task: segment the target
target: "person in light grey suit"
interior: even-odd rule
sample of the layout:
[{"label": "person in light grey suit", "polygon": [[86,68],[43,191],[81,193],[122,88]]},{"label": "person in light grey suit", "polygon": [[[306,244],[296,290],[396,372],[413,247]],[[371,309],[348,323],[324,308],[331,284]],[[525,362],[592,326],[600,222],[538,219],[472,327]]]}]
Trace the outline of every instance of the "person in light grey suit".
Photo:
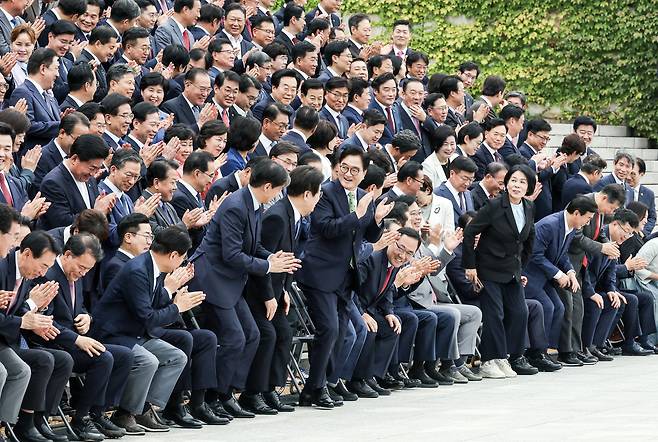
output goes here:
[{"label": "person in light grey suit", "polygon": [[[172,44],[177,44],[181,45],[187,49],[191,50],[195,42],[192,32],[186,29],[182,31],[180,27],[188,28],[195,25],[199,16],[200,6],[199,0],[176,0],[174,4],[174,14],[161,26],[156,29],[155,36],[156,47],[154,52],[156,53]],[[183,32],[187,34],[187,38],[184,37]]]},{"label": "person in light grey suit", "polygon": [[14,24],[9,21],[4,13],[0,13],[0,29],[3,38],[0,41],[0,56],[5,54],[11,51],[10,45],[11,39],[11,33],[14,28],[19,25],[26,22],[19,16],[22,15],[22,11],[16,10],[13,4],[7,1],[1,1],[0,5],[7,13],[14,16]]}]

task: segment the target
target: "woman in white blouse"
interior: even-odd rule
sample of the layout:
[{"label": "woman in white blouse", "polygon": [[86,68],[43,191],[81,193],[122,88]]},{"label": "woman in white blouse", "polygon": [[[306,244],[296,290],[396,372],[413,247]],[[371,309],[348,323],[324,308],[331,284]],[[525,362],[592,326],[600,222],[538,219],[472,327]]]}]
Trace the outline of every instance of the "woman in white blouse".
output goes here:
[{"label": "woman in white blouse", "polygon": [[425,174],[420,190],[417,195],[417,201],[420,206],[424,223],[432,227],[438,224],[442,225],[442,230],[443,234],[456,230],[455,229],[452,203],[445,198],[438,196],[433,193],[433,186],[429,177]]},{"label": "woman in white blouse", "polygon": [[455,133],[452,127],[445,125],[437,127],[431,134],[430,139],[431,145],[434,153],[425,159],[422,165],[425,176],[429,176],[433,183],[433,187],[438,188],[440,184],[447,180],[449,173],[450,158],[455,151],[457,146]]},{"label": "woman in white blouse", "polygon": [[30,24],[25,23],[15,27],[11,33],[11,51],[16,54],[17,63],[11,71],[11,79],[15,88],[19,87],[24,82],[27,77],[27,63],[34,50],[37,37]]}]

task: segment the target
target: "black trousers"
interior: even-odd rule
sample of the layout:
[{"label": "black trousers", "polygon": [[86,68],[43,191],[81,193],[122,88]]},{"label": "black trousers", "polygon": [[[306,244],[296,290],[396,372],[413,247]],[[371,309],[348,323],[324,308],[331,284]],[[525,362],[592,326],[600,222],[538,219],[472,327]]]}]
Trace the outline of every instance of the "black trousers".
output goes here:
[{"label": "black trousers", "polygon": [[483,323],[480,349],[482,361],[507,358],[508,354],[513,357],[522,355],[525,350],[525,340],[527,329],[528,312],[523,289],[520,282],[513,279],[506,283],[501,283],[483,280],[484,289],[480,297],[480,302]]},{"label": "black trousers", "polygon": [[377,332],[368,331],[365,343],[362,349],[353,374],[353,379],[368,379],[374,376],[383,377],[386,372],[396,347],[399,337],[390,326],[384,316],[380,314],[371,314],[378,324]]},{"label": "black trousers", "polygon": [[214,333],[208,330],[202,329],[187,330],[179,329],[166,329],[161,339],[179,349],[185,353],[187,357],[187,363],[177,382],[173,390],[174,393],[190,390],[203,390],[211,388],[216,388],[217,384],[216,359],[217,351],[217,339]]},{"label": "black trousers", "polygon": [[65,351],[43,348],[37,349],[20,349],[16,350],[17,355],[31,367],[31,378],[26,391],[21,408],[38,412],[55,413],[59,404],[65,387],[71,375],[74,363],[73,358]]},{"label": "black trousers", "polygon": [[603,299],[604,306],[603,309],[599,308],[593,300],[589,299],[584,300],[584,312],[582,332],[582,343],[584,347],[590,347],[594,345],[598,347],[602,346],[609,335],[614,324],[618,309],[613,307],[606,293],[600,293]]},{"label": "black trousers", "polygon": [[617,313],[614,323],[615,324],[621,319],[623,320],[625,341],[624,345],[631,345],[634,341],[636,337],[648,335],[656,332],[653,307],[653,298],[649,293],[639,291],[634,293],[622,293],[627,300],[627,304],[622,304]]},{"label": "black trousers", "polygon": [[260,332],[260,341],[247,376],[246,390],[253,393],[271,391],[278,386],[284,386],[287,378],[287,372],[286,368],[290,358],[290,348],[292,340],[292,331],[281,302],[271,321],[267,320],[264,303],[249,299],[248,303],[257,326]]}]

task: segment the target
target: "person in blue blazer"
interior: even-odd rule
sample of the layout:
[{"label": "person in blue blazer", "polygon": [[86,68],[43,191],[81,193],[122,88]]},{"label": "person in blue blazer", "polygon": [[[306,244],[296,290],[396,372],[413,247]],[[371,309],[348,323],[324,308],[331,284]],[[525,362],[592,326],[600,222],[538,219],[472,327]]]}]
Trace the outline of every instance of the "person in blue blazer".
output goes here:
[{"label": "person in blue blazer", "polygon": [[58,135],[60,120],[60,112],[58,102],[52,95],[52,91],[59,68],[58,57],[53,49],[41,48],[34,51],[31,57],[26,81],[13,91],[8,103],[13,107],[22,97],[26,100],[28,108],[26,114],[31,123],[26,135],[23,149],[27,150],[37,145],[45,145]]},{"label": "person in blue blazer", "polygon": [[[200,304],[206,296],[201,292],[190,292],[184,286],[194,274],[191,266],[180,267],[192,242],[185,230],[172,226],[157,233],[148,252],[138,256],[126,263],[109,285],[93,312],[94,319],[90,335],[102,343],[120,345],[131,349],[134,356],[134,365],[125,381],[125,389],[117,411],[112,417],[113,424],[129,429],[136,423],[144,427],[161,431],[169,428],[157,423],[151,405],[164,408],[188,360],[184,352],[166,341],[164,328],[179,321],[182,313]],[[190,333],[184,330],[177,330],[182,335]]]},{"label": "person in blue blazer", "polygon": [[453,207],[453,213],[454,225],[458,225],[458,221],[461,216],[468,211],[474,210],[474,204],[471,192],[468,188],[473,183],[475,174],[477,171],[477,165],[469,158],[463,156],[459,156],[452,161],[450,165],[450,177],[434,191],[435,195],[445,198],[450,201]]},{"label": "person in blue blazer", "polygon": [[307,143],[307,139],[315,132],[320,118],[318,112],[314,109],[308,106],[302,106],[297,109],[293,124],[293,128],[281,137],[280,141],[284,141],[289,142],[298,147],[300,155],[311,150]]},{"label": "person in blue blazer", "polygon": [[[58,283],[58,292],[47,308],[45,314],[53,317],[54,325],[60,332],[53,339],[46,341],[36,335],[35,342],[46,347],[61,349],[70,354],[74,361],[73,370],[77,373],[85,373],[85,383],[74,406],[75,412],[71,425],[78,438],[86,440],[102,440],[103,435],[110,437],[121,437],[126,433],[117,426],[108,426],[101,417],[107,408],[118,405],[124,389],[125,383],[133,363],[133,356],[130,349],[117,345],[104,345],[87,335],[91,322],[91,317],[84,306],[82,278],[102,257],[102,251],[99,239],[89,234],[73,235],[67,242],[62,253],[43,278],[38,278],[32,281],[33,286],[53,280]],[[94,423],[98,423],[100,428],[88,425],[85,421],[90,412]]]},{"label": "person in blue blazer", "polygon": [[650,236],[656,224],[657,214],[656,216],[655,199],[654,192],[648,187],[641,184],[641,181],[646,172],[646,164],[642,158],[636,157],[634,167],[627,179],[627,195],[626,202],[639,201],[646,205],[648,209],[648,217],[647,222],[643,230],[646,237]]},{"label": "person in blue blazer", "polygon": [[590,222],[597,210],[595,202],[586,197],[580,196],[573,199],[564,211],[557,212],[544,218],[535,225],[535,238],[531,260],[525,268],[524,275],[529,279],[525,289],[525,298],[538,300],[543,307],[546,338],[550,348],[557,348],[565,309],[553,285],[554,282],[563,288],[568,288],[573,292],[577,291],[579,284],[576,278],[576,273],[569,259],[568,250],[572,240],[577,231]]},{"label": "person in blue blazer", "polygon": [[597,155],[593,156],[588,156],[583,162],[578,173],[570,177],[563,185],[561,198],[563,209],[579,194],[584,196],[593,192],[592,186],[596,184],[601,178],[602,171],[606,166],[606,162]]},{"label": "person in blue blazer", "polygon": [[343,343],[348,321],[348,304],[351,300],[352,290],[358,282],[355,270],[363,240],[376,243],[381,233],[381,223],[394,204],[383,202],[375,208],[373,202],[377,196],[374,192],[368,193],[357,187],[365,175],[368,164],[364,151],[357,147],[345,147],[338,157],[338,178],[323,185],[323,194],[311,217],[310,236],[305,247],[302,269],[297,275],[297,280],[307,299],[316,331],[310,359],[310,373],[300,397],[299,406],[317,405],[322,408],[332,408],[343,403],[332,400],[326,386],[327,373],[335,369],[331,354],[338,354]]},{"label": "person in blue blazer", "polygon": [[20,212],[25,204],[28,200],[28,196],[18,180],[10,175],[8,171],[13,162],[12,153],[12,148],[15,137],[15,132],[7,123],[0,123],[0,202],[11,206]]},{"label": "person in blue blazer", "polygon": [[217,389],[223,408],[235,417],[254,416],[242,408],[233,395],[233,388],[244,390],[251,363],[258,347],[260,334],[243,294],[249,274],[263,277],[271,273],[291,273],[299,267],[299,262],[291,252],[269,251],[262,246],[260,239],[262,230],[262,205],[276,197],[288,182],[287,172],[279,165],[268,159],[259,162],[252,168],[249,185],[233,193],[226,198],[212,218],[202,242],[190,260],[195,265],[195,275],[189,287],[202,290],[207,294],[203,307],[206,317],[206,327],[216,333],[218,340],[217,369],[221,376]]},{"label": "person in blue blazer", "polygon": [[387,123],[379,142],[382,146],[391,143],[393,137],[398,130],[396,125],[397,121],[397,112],[395,102],[397,95],[397,83],[395,77],[392,73],[385,73],[373,79],[371,85],[374,96],[368,107],[370,109],[375,109],[382,113],[387,118]]},{"label": "person in blue blazer", "polygon": [[103,140],[99,136],[86,134],[78,137],[71,147],[68,158],[47,174],[44,178],[41,185],[41,193],[51,205],[46,214],[41,217],[39,221],[43,229],[50,229],[63,226],[71,225],[76,215],[84,209],[96,209],[108,215],[117,200],[114,193],[100,196],[94,174],[98,172],[109,152]]},{"label": "person in blue blazer", "polygon": [[199,118],[202,109],[212,89],[209,76],[206,70],[194,68],[185,73],[185,87],[183,93],[175,98],[164,102],[161,106],[161,110],[169,114],[174,114],[174,123],[184,123],[198,135],[201,124]]}]

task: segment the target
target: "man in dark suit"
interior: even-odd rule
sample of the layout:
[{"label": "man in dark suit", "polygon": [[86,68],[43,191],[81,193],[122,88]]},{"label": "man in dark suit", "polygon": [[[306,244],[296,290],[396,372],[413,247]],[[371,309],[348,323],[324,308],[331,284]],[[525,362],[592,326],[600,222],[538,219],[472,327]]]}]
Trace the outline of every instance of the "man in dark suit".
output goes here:
[{"label": "man in dark suit", "polygon": [[510,154],[520,154],[519,147],[521,143],[519,144],[520,134],[524,127],[525,123],[525,117],[523,109],[513,104],[507,104],[501,111],[500,118],[504,120],[507,130],[507,134],[503,145],[499,150],[499,152],[505,160]]},{"label": "man in dark suit", "polygon": [[[110,437],[121,437],[126,433],[105,418],[104,413],[107,408],[118,404],[123,391],[125,379],[128,375],[133,362],[132,352],[125,347],[113,345],[105,346],[87,335],[91,322],[91,317],[84,307],[83,298],[82,277],[102,258],[102,251],[99,239],[89,234],[73,235],[67,242],[62,253],[44,277],[33,281],[33,285],[54,281],[59,284],[57,294],[46,310],[46,314],[53,317],[54,325],[60,333],[51,340],[46,341],[37,337],[35,342],[44,346],[63,350],[70,354],[74,362],[73,370],[77,373],[85,373],[85,383],[74,406],[75,414],[71,424],[74,431],[79,438],[86,440],[103,440],[103,435]],[[91,411],[93,425],[89,421],[88,416]]]},{"label": "man in dark suit", "polygon": [[439,91],[445,98],[448,108],[448,112],[444,123],[454,128],[465,124],[466,120],[464,117],[465,109],[469,109],[465,105],[465,100],[464,83],[458,76],[453,75],[447,76],[441,81]]},{"label": "man in dark suit", "polygon": [[344,140],[348,138],[349,128],[349,123],[345,117],[341,113],[347,104],[349,93],[349,83],[346,78],[336,77],[328,80],[325,85],[325,106],[320,110],[319,114],[320,118],[324,119],[335,125],[338,130],[338,137]]},{"label": "man in dark suit", "polygon": [[93,100],[99,102],[108,94],[108,85],[106,77],[106,70],[103,66],[103,63],[107,63],[114,55],[116,50],[118,41],[117,36],[113,30],[107,26],[100,26],[93,29],[90,34],[88,44],[81,54],[78,60],[88,63],[93,62],[96,66],[95,71],[97,82],[97,87]]},{"label": "man in dark suit", "polygon": [[69,93],[69,89],[67,79],[68,73],[73,66],[73,62],[65,57],[75,36],[76,28],[73,23],[65,20],[57,20],[45,31],[47,44],[46,47],[54,50],[58,58],[59,68],[59,74],[55,81],[52,90],[54,97],[60,105]]},{"label": "man in dark suit", "polygon": [[349,44],[343,40],[335,40],[330,42],[324,47],[323,57],[327,67],[322,68],[317,78],[324,84],[330,79],[337,77],[346,77],[352,60],[352,55],[349,48]]},{"label": "man in dark suit", "polygon": [[281,138],[286,132],[292,113],[287,106],[276,102],[268,105],[263,111],[262,118],[262,129],[255,150],[249,154],[250,157],[257,156],[269,156],[272,149],[276,144],[280,142]]},{"label": "man in dark suit", "polygon": [[6,172],[13,163],[12,153],[15,137],[15,132],[8,124],[0,123],[0,202],[12,207],[18,211],[21,211],[28,200],[28,196],[26,192],[22,187],[19,181]]},{"label": "man in dark suit", "polygon": [[413,158],[413,160],[422,163],[427,157],[433,153],[431,138],[431,128],[426,127],[432,121],[422,107],[425,92],[423,83],[414,77],[403,80],[401,100],[397,113],[399,124],[396,129],[399,131],[405,129],[413,131],[421,141],[422,147]]},{"label": "man in dark suit", "polygon": [[315,131],[320,119],[317,111],[309,106],[302,106],[296,110],[296,111],[292,129],[282,136],[280,140],[291,143],[299,149],[300,154],[310,150],[310,148],[306,141]]},{"label": "man in dark suit", "polygon": [[[204,306],[207,328],[215,332],[218,338],[217,369],[221,376],[217,387],[218,399],[225,410],[235,417],[248,417],[254,415],[242,408],[233,396],[233,388],[244,389],[250,365],[258,347],[259,332],[243,294],[249,274],[263,276],[271,273],[285,273],[295,271],[299,266],[299,262],[292,253],[280,251],[272,254],[260,244],[262,205],[278,195],[289,178],[284,168],[267,159],[260,162],[253,167],[249,185],[230,195],[222,204],[214,215],[201,244],[190,260],[195,264],[195,276],[189,287],[205,289],[207,296]],[[221,293],[215,289],[222,286]]]},{"label": "man in dark suit", "polygon": [[[266,94],[264,98],[255,105],[252,110],[255,118],[262,122],[263,118],[263,110],[273,102],[279,102],[288,107],[296,96],[296,91],[298,87],[298,80],[296,72],[291,69],[284,69],[274,72],[271,78],[272,88],[271,94]],[[292,112],[289,121],[289,126],[292,126],[292,122],[294,118],[294,112]]]},{"label": "man in dark suit", "polygon": [[351,126],[362,122],[364,110],[367,110],[371,101],[370,88],[368,82],[359,78],[352,78],[350,81],[348,104],[344,109],[342,113],[347,118],[349,126]]},{"label": "man in dark suit", "polygon": [[627,188],[626,181],[633,169],[635,164],[635,158],[625,152],[617,152],[613,161],[613,171],[604,177],[597,183],[593,186],[595,191],[597,191],[609,184],[621,184],[626,190]]},{"label": "man in dark suit", "polygon": [[397,241],[384,249],[375,252],[358,264],[359,284],[356,292],[358,296],[357,306],[368,329],[367,338],[357,362],[352,378],[346,385],[348,389],[362,397],[374,397],[378,396],[377,390],[385,394],[386,389],[378,388],[373,396],[366,386],[379,386],[373,378],[380,379],[384,378],[403,327],[399,318],[394,314],[393,301],[399,287],[411,285],[420,279],[421,275],[413,266],[400,270],[416,252],[420,244],[420,235],[411,228],[401,228],[398,232],[399,236]]},{"label": "man in dark suit", "polygon": [[64,112],[67,109],[71,108],[76,110],[85,103],[93,100],[98,85],[95,74],[90,65],[86,63],[78,63],[70,68],[66,77],[69,91],[63,100],[60,105],[60,111]]},{"label": "man in dark suit", "polygon": [[394,108],[397,92],[397,83],[393,73],[385,73],[374,79],[371,84],[374,95],[374,99],[369,103],[369,109],[375,109],[382,113],[387,118],[387,123],[383,133],[380,139],[380,144],[384,146],[390,143],[394,135],[398,130],[396,124],[396,112]]},{"label": "man in dark suit", "polygon": [[468,189],[474,179],[475,174],[477,170],[477,166],[470,158],[462,157],[458,157],[450,163],[450,175],[447,181],[443,183],[436,189],[434,193],[439,196],[447,199],[452,203],[454,214],[454,224],[458,224],[459,217],[468,211],[474,210],[473,199],[471,193]]},{"label": "man in dark suit", "polygon": [[[542,185],[542,190],[535,202],[535,220],[539,220],[552,213],[554,204],[553,199],[553,181],[554,169],[550,167],[553,160],[557,158],[549,158],[549,156],[544,150],[550,138],[551,127],[549,123],[542,119],[533,119],[528,124],[528,135],[526,140],[519,148],[520,154],[526,158],[530,167],[534,169],[538,175],[538,180]],[[560,163],[555,163],[558,168]]]},{"label": "man in dark suit", "polygon": [[338,14],[339,10],[338,7],[339,3],[329,0],[321,0],[316,7],[311,10],[307,13],[305,18],[307,23],[310,23],[313,19],[318,18],[324,18],[328,20],[332,28],[340,27],[341,23],[341,20]]},{"label": "man in dark suit", "polygon": [[116,198],[114,194],[110,194],[103,196],[99,195],[97,183],[93,175],[99,171],[105,158],[108,154],[108,150],[104,142],[98,136],[85,134],[78,137],[71,147],[68,158],[45,176],[41,185],[41,194],[52,204],[45,215],[41,217],[40,222],[44,229],[50,229],[71,224],[76,214],[85,209],[95,209],[108,214],[114,205]]},{"label": "man in dark suit", "polygon": [[504,190],[504,178],[508,170],[505,164],[495,162],[487,165],[484,178],[479,182],[475,183],[470,191],[474,205],[474,210],[477,211],[486,204],[488,200],[495,198],[498,194]]},{"label": "man in dark suit", "polygon": [[[104,344],[117,344],[131,349],[134,356],[133,368],[125,381],[125,390],[117,410],[111,418],[114,424],[125,429],[128,435],[132,433],[137,424],[150,431],[167,431],[168,427],[159,423],[151,406],[164,408],[188,360],[186,353],[164,340],[165,327],[178,321],[182,313],[200,304],[205,296],[200,292],[189,292],[184,286],[194,274],[190,266],[180,267],[191,244],[191,240],[185,231],[176,227],[170,227],[156,234],[150,250],[126,263],[109,285],[95,310],[91,336]],[[188,341],[193,340],[186,331],[180,329],[179,334]]]},{"label": "man in dark suit", "polygon": [[211,91],[210,78],[206,70],[194,68],[185,73],[185,88],[182,94],[162,104],[161,108],[163,112],[174,114],[174,123],[184,123],[198,135],[201,123],[199,117],[203,106]]},{"label": "man in dark suit", "polygon": [[246,186],[249,182],[251,171],[254,165],[258,162],[268,158],[264,156],[255,157],[248,160],[244,169],[235,171],[230,174],[215,181],[207,192],[205,201],[207,207],[210,203],[215,197],[219,198],[227,192],[230,194]]},{"label": "man in dark suit", "polygon": [[57,55],[51,48],[36,49],[30,58],[30,68],[28,72],[28,77],[23,84],[14,90],[9,100],[10,105],[14,106],[19,99],[24,98],[27,102],[28,109],[26,114],[31,124],[26,134],[24,148],[29,149],[38,144],[45,145],[57,136],[60,119],[60,113],[57,101],[52,95],[52,89],[58,74],[59,65]]},{"label": "man in dark suit", "polygon": [[[592,118],[585,115],[581,115],[576,117],[573,123],[573,131],[579,136],[586,146],[585,156],[591,155],[596,153],[591,147],[592,141],[597,129],[597,122]],[[578,158],[572,163],[570,163],[568,167],[570,176],[576,174],[582,165],[582,159]]]},{"label": "man in dark suit", "polygon": [[196,42],[206,36],[214,37],[214,35],[219,31],[224,14],[222,9],[218,6],[210,3],[206,3],[201,5],[199,16],[195,26],[191,27],[190,30]]},{"label": "man in dark suit", "polygon": [[392,208],[393,203],[381,204],[375,209],[373,201],[376,195],[359,189],[358,185],[365,175],[368,164],[362,148],[346,147],[338,157],[339,171],[339,180],[327,182],[323,187],[323,194],[311,217],[310,236],[306,244],[302,269],[298,274],[297,279],[308,301],[311,316],[316,328],[315,338],[310,357],[310,375],[300,398],[300,405],[305,406],[315,405],[326,408],[342,405],[340,397],[335,402],[329,395],[326,385],[327,374],[335,369],[332,354],[338,354],[344,338],[348,319],[348,305],[351,299],[351,291],[357,282],[356,264],[363,239],[373,242],[377,241],[381,232],[380,223]]},{"label": "man in dark suit", "polygon": [[641,181],[646,172],[646,164],[642,158],[636,156],[635,160],[635,164],[627,179],[627,196],[626,203],[634,201],[639,201],[646,205],[648,209],[647,222],[644,228],[645,236],[649,236],[652,232],[656,224],[656,213],[654,192],[648,187],[641,184]]},{"label": "man in dark suit", "polygon": [[[201,151],[195,151],[186,159],[183,168],[183,175],[178,181],[177,187],[171,200],[171,205],[175,210],[179,218],[183,219],[186,213],[200,208],[204,213],[206,209],[201,193],[209,186],[216,171],[216,166],[212,155],[207,152]],[[193,245],[190,253],[193,253],[196,248],[201,242],[206,230],[204,225],[197,228],[193,228],[189,230]],[[212,216],[219,205],[217,196],[210,201],[208,208],[208,217]]]},{"label": "man in dark suit", "polygon": [[[578,173],[574,175],[565,182],[562,189],[561,201],[564,208],[579,194],[584,195],[594,192],[592,187],[601,179],[602,171],[606,166],[606,162],[597,155],[587,157],[580,168]],[[627,195],[627,201],[629,200]]]},{"label": "man in dark suit", "polygon": [[[130,104],[132,100],[125,95],[114,92],[104,97],[101,103],[102,107],[105,114],[106,128],[102,136],[103,139],[109,148],[112,154],[122,148],[125,143],[124,138],[128,134],[133,117]],[[118,67],[123,65],[114,65]]]},{"label": "man in dark suit", "polygon": [[286,47],[290,59],[292,60],[293,46],[301,41],[296,36],[303,33],[306,23],[304,16],[304,9],[290,1],[284,8],[283,27],[275,38],[275,42],[279,43]]},{"label": "man in dark suit", "polygon": [[475,176],[476,180],[482,180],[484,176],[486,167],[490,162],[503,162],[503,158],[499,151],[502,147],[506,138],[507,131],[504,120],[496,118],[488,121],[484,126],[484,140],[476,152],[473,158],[478,167],[478,171]]},{"label": "man in dark suit", "polygon": [[363,119],[362,124],[359,129],[354,131],[353,135],[343,141],[340,146],[339,149],[349,146],[356,146],[361,148],[365,152],[378,149],[378,142],[384,131],[386,126],[386,119],[382,113],[374,109],[367,109],[363,114]]},{"label": "man in dark suit", "polygon": [[[201,2],[197,0],[176,0],[173,5],[173,15],[162,25],[157,27],[155,34],[155,39],[157,47],[154,49],[156,53],[164,49],[173,44],[182,45],[189,52],[194,46],[195,42],[195,37],[188,28],[195,25],[199,17],[201,6]],[[159,2],[155,2],[157,8]]]},{"label": "man in dark suit", "polygon": [[[21,245],[0,262],[0,290],[16,292],[6,309],[1,316],[5,319],[2,326],[4,342],[9,347],[34,370],[22,403],[18,421],[14,429],[17,436],[24,440],[43,440],[66,441],[65,437],[55,435],[47,423],[48,416],[55,412],[72,371],[73,360],[66,352],[55,349],[31,350],[27,343],[28,333],[37,333],[41,338],[53,339],[58,333],[50,317],[41,314],[57,293],[57,282],[49,282],[31,287],[31,280],[44,276],[49,267],[53,265],[59,249],[53,238],[43,231],[30,232],[21,242]],[[44,364],[42,369],[38,364]]]},{"label": "man in dark suit", "polygon": [[[269,274],[265,276],[250,276],[245,292],[246,299],[259,330],[261,338],[249,372],[246,384],[246,390],[240,397],[239,401],[242,407],[257,414],[273,414],[294,411],[292,407],[281,402],[275,389],[285,384],[287,376],[286,367],[289,359],[292,334],[286,315],[290,306],[289,293],[292,289],[292,274]],[[266,250],[280,250],[291,253],[295,251],[301,230],[301,220],[312,212],[320,196],[320,185],[324,179],[322,173],[310,166],[301,166],[290,172],[290,182],[287,188],[287,196],[280,200],[268,209],[263,219],[263,231],[268,233],[262,236],[261,241]]]},{"label": "man in dark suit", "polygon": [[[6,12],[6,14],[0,14],[0,29],[3,38],[0,41],[0,55],[4,55],[9,52],[11,52],[11,33],[14,28],[19,25],[25,23],[25,20],[21,17],[26,11],[27,4],[23,5],[22,3],[4,2],[3,8]],[[7,15],[12,16],[11,20],[8,19]]]},{"label": "man in dark suit", "polygon": [[573,200],[566,210],[555,213],[544,218],[536,224],[536,234],[532,257],[525,269],[524,273],[528,278],[528,283],[525,288],[525,297],[531,299],[535,299],[541,303],[543,308],[546,337],[549,348],[557,348],[564,312],[564,306],[553,286],[553,282],[564,289],[569,289],[572,293],[578,290],[579,284],[574,270],[567,253],[572,240],[577,231],[590,222],[596,211],[596,205],[591,199],[581,196]]}]

